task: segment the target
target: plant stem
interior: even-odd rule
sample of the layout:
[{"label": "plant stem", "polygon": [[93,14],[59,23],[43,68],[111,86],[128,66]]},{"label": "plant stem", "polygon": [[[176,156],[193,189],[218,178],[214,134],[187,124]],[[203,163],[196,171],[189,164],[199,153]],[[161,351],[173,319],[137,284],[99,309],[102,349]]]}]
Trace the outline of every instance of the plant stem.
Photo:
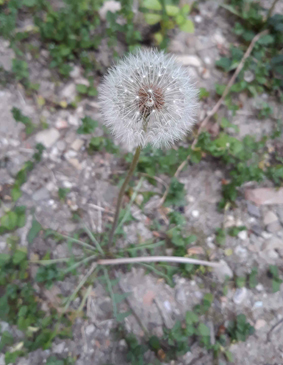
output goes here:
[{"label": "plant stem", "polygon": [[151,256],[147,257],[140,257],[128,258],[108,259],[104,259],[97,261],[98,266],[99,265],[108,265],[129,264],[145,262],[172,262],[176,263],[195,264],[204,266],[208,266],[217,268],[221,267],[222,264],[217,262],[212,262],[195,259],[183,257],[161,256]]},{"label": "plant stem", "polygon": [[269,10],[267,15],[267,19],[265,20],[267,20],[272,16],[275,6],[278,1],[279,0],[274,0]]},{"label": "plant stem", "polygon": [[117,224],[121,207],[124,194],[129,181],[130,180],[132,176],[139,159],[141,148],[139,145],[137,148],[125,180],[120,190],[116,207],[116,209],[113,223],[109,237],[108,246],[110,248],[112,244],[114,234]]}]

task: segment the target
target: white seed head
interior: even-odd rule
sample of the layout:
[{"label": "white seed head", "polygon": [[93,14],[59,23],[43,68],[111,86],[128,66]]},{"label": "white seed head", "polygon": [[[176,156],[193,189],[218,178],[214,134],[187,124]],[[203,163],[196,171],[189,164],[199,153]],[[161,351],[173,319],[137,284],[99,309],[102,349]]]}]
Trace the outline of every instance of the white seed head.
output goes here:
[{"label": "white seed head", "polygon": [[100,89],[100,103],[105,123],[117,138],[130,145],[143,146],[150,143],[155,147],[169,146],[186,135],[194,124],[197,107],[197,90],[185,68],[177,63],[174,57],[155,50],[140,50],[136,53],[131,54],[110,69],[103,82]]}]

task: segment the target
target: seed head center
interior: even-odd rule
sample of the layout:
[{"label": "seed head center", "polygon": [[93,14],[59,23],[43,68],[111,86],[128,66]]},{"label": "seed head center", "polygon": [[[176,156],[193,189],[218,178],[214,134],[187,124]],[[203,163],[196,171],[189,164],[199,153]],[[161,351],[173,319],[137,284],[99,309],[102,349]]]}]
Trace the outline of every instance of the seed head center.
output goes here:
[{"label": "seed head center", "polygon": [[161,110],[161,109],[164,104],[164,96],[161,88],[151,85],[147,85],[143,87],[138,91],[138,104],[140,112],[143,115],[148,116],[155,110]]}]

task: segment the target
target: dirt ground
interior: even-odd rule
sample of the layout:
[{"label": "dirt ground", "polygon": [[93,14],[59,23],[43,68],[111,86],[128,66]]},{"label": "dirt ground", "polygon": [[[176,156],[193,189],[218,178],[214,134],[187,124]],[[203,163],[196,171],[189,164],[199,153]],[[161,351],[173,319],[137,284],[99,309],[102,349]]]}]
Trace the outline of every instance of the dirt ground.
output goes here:
[{"label": "dirt ground", "polygon": [[[33,153],[36,143],[40,142],[46,147],[42,160],[30,173],[27,181],[22,187],[23,194],[18,203],[27,207],[29,212],[26,225],[17,231],[21,245],[27,246],[27,234],[30,228],[33,208],[36,218],[44,228],[48,228],[70,235],[82,225],[72,220],[73,212],[80,210],[84,222],[95,232],[102,232],[108,220],[107,213],[100,211],[97,206],[113,211],[119,188],[110,183],[111,174],[124,168],[118,158],[108,153],[97,152],[90,156],[85,148],[92,135],[78,135],[76,132],[82,118],[87,115],[101,123],[95,131],[94,136],[102,135],[102,119],[97,100],[85,98],[80,102],[75,110],[52,108],[47,104],[39,107],[34,100],[25,95],[19,84],[9,83],[0,89],[0,160],[6,160],[5,165],[0,166],[0,185],[12,184],[16,174]],[[200,237],[200,245],[215,261],[224,260],[227,264],[227,274],[241,276],[249,273],[252,267],[257,266],[261,278],[270,264],[282,266],[283,252],[283,204],[255,206],[241,197],[237,202],[237,208],[225,214],[216,208],[221,198],[221,181],[225,176],[225,170],[214,162],[203,161],[198,164],[189,166],[182,172],[179,180],[186,187],[186,204],[184,208],[187,229]],[[200,302],[212,282],[216,283],[215,293],[223,286],[223,276],[212,272],[205,283],[201,277],[195,276],[193,280],[175,275],[175,287],[171,288],[165,281],[135,265],[129,272],[118,268],[112,272],[120,279],[120,285],[123,291],[132,293],[128,301],[121,304],[121,310],[134,310],[141,319],[144,326],[153,334],[161,336],[164,326],[171,328],[177,319],[184,319],[185,312]],[[212,303],[213,314],[227,321],[233,314],[244,313],[257,331],[244,342],[232,344],[230,349],[234,356],[234,365],[276,365],[283,364],[283,325],[279,325],[267,336],[272,327],[283,318],[283,285],[280,291],[273,293],[267,288],[263,278],[255,288],[229,288],[226,296]],[[38,350],[19,360],[17,365],[43,365],[50,354],[70,354],[79,356],[76,365],[126,364],[127,345],[123,339],[116,339],[113,330],[116,325],[113,319],[111,301],[102,284],[94,282],[92,292],[88,300],[86,318],[77,318],[73,330],[73,340],[55,340],[50,350]],[[216,82],[222,84],[227,82],[226,75],[214,66],[223,49],[228,49],[235,36],[231,32],[231,25],[215,1],[207,1],[199,4],[200,14],[194,18],[196,30],[194,34],[174,32],[168,49],[191,70],[198,86],[214,92]],[[47,100],[51,98],[74,100],[76,95],[76,84],[84,82],[81,70],[77,65],[70,81],[55,84],[48,69],[42,68],[40,60],[30,62],[31,79],[40,83],[40,94]],[[258,138],[271,131],[274,121],[270,119],[258,120],[254,114],[253,99],[242,97],[242,108],[233,118],[225,108],[220,108],[219,115],[228,116],[233,123],[239,127],[239,138],[251,133]],[[147,222],[160,213],[149,209],[142,213],[137,206],[132,206],[132,214],[138,218],[126,227],[127,239],[117,244],[122,246],[154,237]],[[67,244],[56,244],[54,240],[37,237],[29,250],[29,254],[43,255],[47,250],[52,250],[53,258],[68,257]],[[202,365],[213,364],[213,358],[205,349],[195,344],[187,354],[169,364],[187,364]],[[25,136],[22,125],[15,122],[11,112],[12,107],[17,107],[38,126],[43,119],[48,127],[29,137]],[[222,226],[224,221],[224,227],[245,225],[247,229],[235,237],[227,236],[225,249],[215,244],[215,228]],[[64,281],[56,283],[50,291],[65,296],[71,294],[77,284],[77,277],[68,277]],[[13,55],[6,40],[0,39],[0,64],[10,69]],[[125,319],[125,328],[140,337],[145,335],[133,314]],[[215,104],[215,98],[200,102],[199,120],[203,119],[205,112]],[[274,109],[274,114],[282,117],[283,108],[267,95],[262,95]],[[58,199],[58,187],[70,188],[70,192],[65,202]],[[162,189],[144,182],[141,189],[151,191]],[[0,252],[6,251],[5,235],[0,237]],[[259,187],[256,183],[250,183],[242,189]],[[213,329],[214,318],[209,318],[207,324]],[[267,180],[260,187],[273,186]],[[0,355],[0,365],[4,364],[4,355]],[[278,2],[278,11],[282,10],[282,3]],[[4,211],[4,204],[0,208],[0,216]],[[5,202],[5,209],[13,204]],[[276,229],[269,228],[276,221]],[[79,300],[73,304],[79,306]]]}]

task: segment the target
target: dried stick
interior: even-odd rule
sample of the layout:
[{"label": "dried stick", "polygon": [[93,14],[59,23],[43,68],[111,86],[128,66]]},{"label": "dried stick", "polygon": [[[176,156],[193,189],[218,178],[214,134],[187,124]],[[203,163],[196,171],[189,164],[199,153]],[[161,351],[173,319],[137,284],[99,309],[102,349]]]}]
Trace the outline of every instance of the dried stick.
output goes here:
[{"label": "dried stick", "polygon": [[[253,49],[256,42],[264,35],[268,34],[268,29],[259,33],[254,37],[249,46],[238,66],[230,80],[227,85],[221,97],[215,105],[212,110],[210,110],[205,118],[201,123],[198,129],[197,134],[191,146],[193,150],[198,141],[198,138],[200,134],[206,126],[211,117],[216,113],[227,95],[235,81],[238,75],[242,69],[246,60],[250,55]],[[173,177],[178,177],[180,173],[184,167],[188,162],[190,158],[189,154],[186,159],[180,164],[175,173]],[[160,201],[159,206],[163,205],[165,201],[169,191],[169,187],[167,187]]]},{"label": "dried stick", "polygon": [[182,257],[160,256],[151,256],[149,257],[141,257],[129,258],[107,259],[102,259],[97,261],[97,264],[102,265],[108,265],[129,264],[135,263],[150,262],[171,262],[175,263],[194,264],[213,267],[218,269],[221,265],[221,263],[214,262],[210,262],[202,260],[188,258]]}]

